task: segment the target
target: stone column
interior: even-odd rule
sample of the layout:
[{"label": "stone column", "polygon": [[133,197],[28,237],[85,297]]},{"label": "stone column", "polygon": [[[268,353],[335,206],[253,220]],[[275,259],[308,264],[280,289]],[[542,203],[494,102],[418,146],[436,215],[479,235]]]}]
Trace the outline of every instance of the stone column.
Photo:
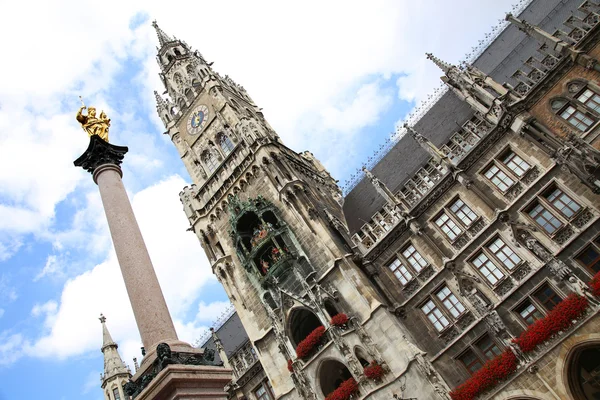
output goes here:
[{"label": "stone column", "polygon": [[98,185],[114,246],[138,328],[144,346],[149,353],[161,342],[178,342],[177,335],[159,283],[121,178],[122,172],[120,165],[128,148],[107,143],[95,134],[90,139],[88,149],[74,163],[92,174],[94,182]]}]

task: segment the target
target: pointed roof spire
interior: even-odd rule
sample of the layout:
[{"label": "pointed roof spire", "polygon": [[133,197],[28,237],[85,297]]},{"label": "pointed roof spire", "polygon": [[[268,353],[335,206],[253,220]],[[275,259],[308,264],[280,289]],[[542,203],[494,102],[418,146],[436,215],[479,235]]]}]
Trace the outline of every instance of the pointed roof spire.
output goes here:
[{"label": "pointed roof spire", "polygon": [[443,61],[431,53],[426,53],[427,59],[431,60],[437,66],[445,73],[448,73],[452,68],[456,68],[453,65]]},{"label": "pointed roof spire", "polygon": [[114,346],[116,349],[118,346],[113,340],[107,328],[105,323],[106,321],[106,317],[102,314],[100,314],[100,318],[99,319],[102,325],[103,335],[103,344],[101,350],[103,353],[105,349],[105,348],[110,346]]},{"label": "pointed roof spire", "polygon": [[173,41],[173,39],[169,36],[161,29],[159,27],[156,20],[152,21],[152,25],[155,29],[158,37],[159,42],[161,47],[165,45],[167,43]]},{"label": "pointed roof spire", "polygon": [[99,319],[102,325],[103,341],[101,350],[104,355],[104,372],[101,376],[103,383],[112,378],[113,376],[123,374],[130,374],[128,367],[125,366],[117,350],[118,346],[111,336],[106,325],[106,318],[102,313]]}]

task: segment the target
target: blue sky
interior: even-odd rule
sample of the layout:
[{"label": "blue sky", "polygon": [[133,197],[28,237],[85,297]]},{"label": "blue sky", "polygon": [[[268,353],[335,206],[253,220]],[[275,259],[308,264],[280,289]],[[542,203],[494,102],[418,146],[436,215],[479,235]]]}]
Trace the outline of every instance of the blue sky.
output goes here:
[{"label": "blue sky", "polygon": [[130,146],[123,166],[125,183],[180,337],[193,343],[227,307],[227,298],[214,277],[194,234],[186,231],[188,225],[177,194],[189,179],[155,112],[153,90],[163,91],[155,59],[156,36],[149,22],[155,17],[163,29],[199,50],[220,74],[227,74],[247,89],[287,145],[298,151],[311,150],[341,183],[365,161],[412,108],[438,85],[440,72],[424,58],[426,50],[455,63],[511,8],[508,0],[408,1],[346,1],[316,2],[195,2],[191,5],[174,7],[166,2],[108,0],[94,7],[74,1],[11,4],[11,11],[0,14],[0,33],[6,40],[0,74],[0,399],[102,399],[99,376],[102,371],[101,332],[98,316],[102,312],[126,362],[131,365],[141,346],[110,240],[97,189],[89,175],[71,164],[86,148],[88,139],[74,119],[81,94],[87,103],[105,110],[112,120],[111,143]]}]

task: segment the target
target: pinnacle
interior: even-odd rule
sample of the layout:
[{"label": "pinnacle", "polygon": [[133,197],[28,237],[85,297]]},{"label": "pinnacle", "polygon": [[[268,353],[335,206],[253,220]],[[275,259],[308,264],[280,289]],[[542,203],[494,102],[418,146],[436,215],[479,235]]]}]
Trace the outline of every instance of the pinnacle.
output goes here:
[{"label": "pinnacle", "polygon": [[427,59],[431,60],[436,65],[445,73],[446,73],[451,69],[454,67],[450,64],[443,61],[431,53],[426,53]]}]

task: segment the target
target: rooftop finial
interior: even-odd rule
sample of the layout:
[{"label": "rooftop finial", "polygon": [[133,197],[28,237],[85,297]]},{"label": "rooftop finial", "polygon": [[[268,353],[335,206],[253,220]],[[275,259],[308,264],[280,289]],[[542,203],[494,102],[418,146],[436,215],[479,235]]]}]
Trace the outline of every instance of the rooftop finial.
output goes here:
[{"label": "rooftop finial", "polygon": [[170,37],[163,31],[159,27],[156,20],[152,21],[152,25],[155,29],[156,30],[159,41],[161,47],[165,45],[167,43],[172,41],[174,40]]},{"label": "rooftop finial", "polygon": [[427,59],[431,60],[436,65],[445,73],[449,73],[447,72],[454,67],[450,64],[443,61],[431,53],[426,53]]},{"label": "rooftop finial", "polygon": [[101,312],[99,319],[102,324],[104,324],[106,322],[106,318]]}]

